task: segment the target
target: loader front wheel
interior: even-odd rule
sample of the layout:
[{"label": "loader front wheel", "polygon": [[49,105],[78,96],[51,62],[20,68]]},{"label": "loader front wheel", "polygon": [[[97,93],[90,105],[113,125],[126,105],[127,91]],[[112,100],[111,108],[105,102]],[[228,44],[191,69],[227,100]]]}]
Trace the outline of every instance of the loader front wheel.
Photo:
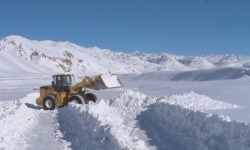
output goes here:
[{"label": "loader front wheel", "polygon": [[56,102],[55,98],[51,97],[52,96],[48,96],[44,98],[43,103],[43,108],[46,110],[54,110],[56,107]]}]

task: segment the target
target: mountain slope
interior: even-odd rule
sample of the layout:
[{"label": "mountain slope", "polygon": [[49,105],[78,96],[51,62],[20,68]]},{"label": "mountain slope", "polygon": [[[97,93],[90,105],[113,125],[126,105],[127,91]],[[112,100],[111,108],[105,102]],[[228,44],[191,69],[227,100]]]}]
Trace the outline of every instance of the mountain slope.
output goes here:
[{"label": "mountain slope", "polygon": [[187,57],[181,56],[177,56],[164,53],[162,54],[146,54],[141,52],[137,52],[129,54],[120,52],[115,52],[108,50],[95,47],[87,48],[79,46],[69,42],[39,41],[30,40],[22,37],[13,35],[0,40],[0,62],[1,64],[0,69],[2,72],[15,73],[48,73],[71,72],[77,74],[85,74],[108,73],[108,72],[115,73],[137,73],[155,71],[180,70],[187,70],[208,69],[218,67],[224,67],[231,66],[244,67],[249,66],[250,57],[246,57],[233,55],[222,55],[200,56]]}]

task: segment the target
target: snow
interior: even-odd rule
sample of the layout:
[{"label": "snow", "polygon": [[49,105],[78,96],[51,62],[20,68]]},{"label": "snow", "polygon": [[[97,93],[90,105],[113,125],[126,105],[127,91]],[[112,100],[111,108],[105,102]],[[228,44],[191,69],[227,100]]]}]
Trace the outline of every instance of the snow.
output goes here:
[{"label": "snow", "polygon": [[233,79],[237,79],[244,76],[250,76],[250,70],[247,68],[220,68],[218,69],[201,70],[195,71],[190,71],[182,72],[174,76],[171,80],[176,81],[182,80],[195,81],[201,81],[218,80],[224,80]]},{"label": "snow", "polygon": [[235,109],[239,108],[239,106],[223,102],[216,100],[214,100],[204,95],[200,95],[192,91],[187,93],[175,95],[170,96],[161,98],[160,101],[173,105],[176,105],[181,106],[187,109],[192,109],[190,110],[197,111],[219,109]]},{"label": "snow", "polygon": [[[3,149],[15,149],[19,147],[26,148],[27,146],[27,135],[31,133],[29,133],[29,129],[35,124],[35,120],[33,119],[37,117],[37,114],[31,109],[27,109],[27,108],[24,103],[26,102],[24,101],[33,95],[28,95],[28,96],[20,100],[19,102],[23,104],[18,107],[17,106],[16,102],[6,102],[6,104],[5,105],[1,105],[2,114],[0,115],[2,116],[0,124],[1,128],[0,133],[0,148]],[[6,105],[10,105],[10,107],[6,109]]]},{"label": "snow", "polygon": [[106,87],[110,88],[121,87],[122,86],[119,82],[117,76],[118,75],[113,75],[103,74],[105,75],[101,75],[102,80],[106,86]]},{"label": "snow", "polygon": [[96,47],[92,47],[88,48],[76,45],[70,42],[40,41],[30,40],[20,36],[13,35],[3,38],[0,42],[0,63],[4,65],[0,66],[1,72],[16,73],[32,73],[37,74],[41,73],[45,74],[49,72],[52,73],[59,73],[70,72],[81,75],[84,74],[97,74],[114,73],[119,74],[136,73],[140,73],[156,71],[175,71],[209,69],[220,67],[241,67],[246,68],[250,60],[250,57],[243,56],[229,55],[194,56],[178,56],[164,53],[160,54],[146,54],[141,52],[137,52],[129,54],[121,52],[114,52],[110,50],[103,49]]},{"label": "snow", "polygon": [[[205,94],[199,94],[197,88],[204,92],[207,88],[212,87],[216,89],[217,83],[221,86],[227,82],[233,87],[237,83],[246,89],[249,78],[243,78],[235,80],[207,81],[202,82],[188,81],[171,81],[171,78],[179,72],[166,72],[152,73],[154,72],[136,75],[126,75],[120,76],[121,81],[125,87],[116,89],[109,90],[93,91],[101,99],[96,103],[92,103],[88,105],[80,105],[72,104],[54,111],[45,111],[35,104],[35,99],[38,95],[38,91],[31,91],[38,84],[50,83],[50,77],[42,75],[29,80],[24,77],[18,79],[7,78],[2,86],[1,95],[6,94],[6,96],[0,97],[1,101],[0,113],[1,119],[0,123],[3,128],[1,131],[1,149],[14,149],[18,147],[22,147],[22,149],[44,149],[44,147],[51,149],[135,149],[163,149],[167,148],[174,149],[181,149],[184,147],[187,149],[249,149],[249,125],[241,120],[218,114],[221,110],[232,112],[248,107],[244,101],[240,102],[229,100],[227,103],[225,97],[218,98],[214,99],[207,95],[214,95],[211,89]],[[7,100],[8,94],[12,91],[18,91],[18,87],[14,88],[4,88],[4,84],[9,84],[14,81],[19,81],[20,85],[26,85],[26,88],[20,90],[28,95],[21,99],[15,98]],[[179,85],[188,91],[179,90]],[[226,84],[224,91],[231,88]],[[21,98],[22,94],[17,92]],[[204,89],[204,85],[209,86]],[[246,92],[244,97],[248,97]],[[245,114],[245,118],[249,115]],[[13,121],[17,123],[13,125]],[[211,110],[216,111],[211,113]],[[32,92],[36,93],[28,94]]]},{"label": "snow", "polygon": [[44,149],[45,146],[49,144],[51,149],[62,149],[62,147],[66,147],[60,140],[59,138],[54,138],[53,132],[57,129],[54,123],[52,115],[55,112],[42,111],[40,107],[35,106],[34,98],[38,97],[38,93],[32,93],[17,101],[15,100],[9,100],[1,101],[0,110],[0,123],[1,127],[0,134],[0,149]]},{"label": "snow", "polygon": [[233,150],[238,149],[245,150],[250,149],[250,126],[243,123],[238,123],[234,121],[230,122],[226,121],[222,118],[217,115],[208,115],[203,113],[191,111],[174,105],[169,105],[165,103],[157,103],[150,106],[149,109],[141,113],[137,118],[138,124],[142,129],[146,131],[147,136],[151,139],[150,144],[156,146],[159,150],[167,149],[184,150],[182,149],[191,150],[196,150],[205,149],[212,150],[216,149],[225,150]]},{"label": "snow", "polygon": [[110,127],[101,125],[97,118],[93,117],[90,113],[86,112],[81,106],[71,105],[71,106],[60,109],[59,112],[57,119],[60,124],[59,128],[60,130],[59,135],[61,134],[62,138],[70,142],[69,148],[76,149],[120,149],[120,147],[116,139],[110,132]]},{"label": "snow", "polygon": [[0,119],[2,119],[6,117],[8,116],[6,115],[13,114],[18,107],[19,107],[20,103],[19,101],[13,100],[9,100],[7,101],[0,101],[0,107],[1,105],[0,110]]},{"label": "snow", "polygon": [[[10,36],[0,40],[0,96],[0,149],[61,149],[65,150],[76,149],[120,149],[143,150],[169,149],[180,150],[184,149],[191,150],[212,150],[216,149],[225,150],[250,150],[250,104],[249,100],[250,94],[250,77],[249,68],[250,58],[246,56],[226,55],[194,56],[190,57],[165,54],[147,54],[140,52],[129,54],[102,49],[97,47],[87,48],[79,46],[69,42],[39,41],[30,40],[19,36]],[[97,91],[89,90],[98,96],[97,102],[86,105],[71,104],[53,111],[46,111],[35,104],[35,100],[39,95],[39,86],[51,84],[52,74],[68,71],[76,74],[76,82],[81,81],[85,75],[105,74],[119,73],[118,78],[124,86],[117,88]],[[112,83],[110,78],[105,78],[110,87],[119,83]]]},{"label": "snow", "polygon": [[[171,97],[156,99],[135,91],[129,90],[108,101],[101,100],[97,103],[92,103],[89,105],[71,105],[60,110],[59,119],[61,129],[68,140],[72,142],[71,148],[76,149],[100,149],[100,147],[110,149],[110,148],[121,149],[177,149],[220,149],[224,150],[231,149],[250,149],[250,126],[244,123],[233,121],[226,117],[205,113],[197,110],[214,109],[235,109],[234,105],[213,100],[203,95],[199,95],[193,92],[181,95],[175,95]],[[191,98],[190,104],[182,103],[177,105],[168,101],[172,99],[175,100],[187,99]],[[191,99],[198,97],[198,101],[205,100],[205,107],[194,107],[197,102]],[[79,142],[88,142],[85,144]]]}]

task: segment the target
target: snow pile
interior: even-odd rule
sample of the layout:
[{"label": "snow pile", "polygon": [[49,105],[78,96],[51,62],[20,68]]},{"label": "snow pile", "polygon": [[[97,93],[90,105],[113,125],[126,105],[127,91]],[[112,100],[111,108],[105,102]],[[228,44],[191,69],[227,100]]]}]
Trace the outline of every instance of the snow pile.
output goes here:
[{"label": "snow pile", "polygon": [[[149,146],[147,140],[148,140],[142,130],[139,129],[136,125],[135,116],[140,112],[140,108],[138,108],[139,105],[135,106],[132,108],[126,107],[133,103],[126,102],[123,104],[125,104],[123,108],[118,106],[123,106],[118,104],[117,107],[110,105],[102,100],[99,103],[90,105],[89,108],[89,112],[99,119],[98,120],[104,125],[108,125],[111,128],[110,131],[112,135],[116,138],[119,144],[122,148],[127,149],[145,150],[149,149],[153,149],[153,147]],[[132,97],[134,93],[130,93],[131,95],[127,95],[126,99],[130,101],[129,97],[130,98],[133,98]],[[138,101],[143,101],[143,97],[141,97]],[[137,94],[139,93],[135,93],[135,95]]]},{"label": "snow pile", "polygon": [[145,111],[140,113],[137,118],[138,124],[142,130],[145,130],[146,134],[150,140],[150,145],[154,145],[160,150],[170,149],[179,150],[202,150],[200,149],[212,150],[216,149],[223,150],[234,150],[238,149],[243,150],[250,150],[250,126],[245,124],[233,121],[228,123],[228,119],[222,118],[217,115],[210,115],[196,111],[191,111],[175,105],[171,105],[162,102],[158,102],[149,106],[149,109]]},{"label": "snow pile", "polygon": [[[37,93],[33,93],[28,95],[24,98],[19,101],[20,102],[8,101],[2,101],[0,107],[1,112],[0,116],[2,117],[0,120],[0,124],[1,128],[0,133],[0,149],[20,149],[18,148],[24,149],[28,146],[27,142],[28,140],[27,138],[30,133],[29,132],[30,129],[36,122],[35,118],[37,118],[37,113],[35,113],[35,111],[31,109],[27,109],[27,106],[24,104],[28,101],[34,101],[32,98],[37,97]],[[5,107],[9,105],[11,107]]]},{"label": "snow pile", "polygon": [[119,97],[114,98],[109,101],[111,107],[112,106],[117,107],[123,109],[124,109],[125,106],[126,108],[127,109],[140,110],[153,103],[157,100],[156,99],[148,97],[145,95],[139,92],[136,92],[131,90],[127,90],[127,91],[118,96]]},{"label": "snow pile", "polygon": [[231,104],[215,100],[212,99],[204,95],[200,95],[192,91],[184,94],[173,95],[168,97],[163,97],[158,100],[172,105],[177,105],[182,107],[188,109],[195,111],[199,111],[217,109],[233,109],[240,108],[240,107],[234,104]]},{"label": "snow pile", "polygon": [[71,147],[74,149],[85,149],[83,148],[92,149],[133,149],[140,150],[155,149],[151,146],[147,145],[147,140],[148,140],[143,131],[140,130],[136,125],[135,116],[141,112],[140,108],[145,108],[144,106],[152,102],[143,102],[151,100],[144,95],[140,93],[129,90],[118,97],[110,100],[110,104],[102,100],[97,103],[92,103],[86,106],[76,105],[70,105],[62,109],[60,109],[58,118],[60,125],[59,129],[63,137],[68,141],[72,143]]},{"label": "snow pile", "polygon": [[[250,126],[235,122],[230,122],[230,118],[222,118],[215,115],[211,115],[199,112],[198,110],[217,109],[233,109],[238,106],[217,101],[208,97],[191,92],[183,94],[160,98],[158,99],[149,97],[136,91],[128,90],[120,95],[107,101],[101,100],[96,103],[92,103],[84,106],[80,105],[73,105],[60,109],[58,114],[59,128],[63,138],[72,143],[71,148],[76,149],[94,149],[102,147],[109,149],[114,147],[120,149],[134,149],[138,150],[153,149],[198,149],[214,149],[218,148],[223,150],[227,148],[242,148],[247,147],[249,127]],[[237,128],[240,132],[237,136]],[[242,146],[237,143],[246,144]]]},{"label": "snow pile", "polygon": [[0,120],[1,120],[8,115],[12,114],[17,110],[20,105],[20,102],[15,100],[8,100],[4,101],[0,101]]},{"label": "snow pile", "polygon": [[85,108],[80,105],[70,105],[67,107],[65,107],[59,110],[58,117],[59,127],[60,133],[63,135],[58,134],[66,140],[71,143],[70,148],[75,149],[120,149],[120,147],[116,139],[110,132],[110,128],[108,126],[102,125],[100,123],[96,117],[92,117],[94,116],[88,112]]}]

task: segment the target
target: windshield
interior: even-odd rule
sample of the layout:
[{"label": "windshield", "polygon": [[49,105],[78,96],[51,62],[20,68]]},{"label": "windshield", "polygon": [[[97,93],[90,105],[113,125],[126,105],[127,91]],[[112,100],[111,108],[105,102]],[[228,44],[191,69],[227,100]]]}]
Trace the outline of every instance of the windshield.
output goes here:
[{"label": "windshield", "polygon": [[63,86],[67,86],[72,84],[71,77],[70,75],[66,76],[62,76],[62,78]]}]

